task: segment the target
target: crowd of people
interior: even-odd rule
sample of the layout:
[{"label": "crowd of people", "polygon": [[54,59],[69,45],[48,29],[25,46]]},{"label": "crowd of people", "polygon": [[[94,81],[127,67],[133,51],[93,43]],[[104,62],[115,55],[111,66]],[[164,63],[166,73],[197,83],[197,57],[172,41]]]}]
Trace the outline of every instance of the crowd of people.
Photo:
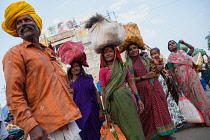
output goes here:
[{"label": "crowd of people", "polygon": [[[6,96],[9,112],[14,116],[15,122],[24,132],[25,139],[30,140],[98,140],[102,137],[100,131],[103,123],[107,123],[110,128],[114,123],[119,127],[127,140],[168,140],[175,139],[174,132],[181,127],[187,122],[186,118],[182,114],[178,105],[180,93],[184,94],[197,109],[201,112],[205,122],[197,125],[210,126],[210,101],[205,92],[200,82],[198,75],[194,69],[191,57],[194,50],[193,46],[181,40],[178,42],[187,46],[190,50],[186,53],[178,48],[178,44],[171,39],[168,43],[168,50],[171,52],[165,65],[159,48],[152,48],[149,53],[143,52],[141,47],[135,41],[127,45],[125,50],[126,56],[126,62],[122,61],[121,55],[116,45],[112,43],[108,43],[99,50],[97,50],[100,54],[100,64],[99,79],[101,94],[97,89],[94,83],[93,77],[85,72],[83,66],[88,66],[85,55],[81,60],[75,60],[70,58],[66,55],[65,59],[72,60],[67,63],[71,66],[66,75],[56,60],[56,55],[53,50],[39,43],[39,38],[42,27],[42,20],[35,12],[32,6],[23,1],[10,4],[5,11],[5,19],[2,25],[2,29],[9,34],[15,37],[19,37],[23,39],[23,43],[13,47],[6,53],[3,59],[3,67],[6,84]],[[210,65],[208,60],[203,76],[209,86],[209,80]],[[0,132],[5,134],[1,139],[5,139],[6,132],[1,129]]]}]

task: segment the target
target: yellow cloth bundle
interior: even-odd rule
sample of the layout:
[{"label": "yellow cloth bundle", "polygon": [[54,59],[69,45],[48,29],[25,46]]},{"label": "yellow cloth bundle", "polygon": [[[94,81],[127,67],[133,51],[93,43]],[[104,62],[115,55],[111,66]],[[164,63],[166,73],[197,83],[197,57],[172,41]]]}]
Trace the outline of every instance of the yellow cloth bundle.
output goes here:
[{"label": "yellow cloth bundle", "polygon": [[13,3],[9,5],[5,11],[4,16],[5,20],[2,23],[2,29],[9,34],[15,37],[19,37],[19,36],[16,29],[16,19],[21,16],[26,15],[28,15],[27,14],[31,16],[38,27],[41,34],[42,26],[42,21],[40,17],[36,14],[34,9],[31,5],[24,1],[18,1],[20,2]]}]

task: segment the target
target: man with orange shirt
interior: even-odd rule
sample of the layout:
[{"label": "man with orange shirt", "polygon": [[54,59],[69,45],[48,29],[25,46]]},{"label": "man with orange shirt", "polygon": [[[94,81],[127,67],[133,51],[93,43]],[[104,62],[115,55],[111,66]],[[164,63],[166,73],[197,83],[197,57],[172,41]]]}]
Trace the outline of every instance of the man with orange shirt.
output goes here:
[{"label": "man with orange shirt", "polygon": [[5,19],[2,24],[2,29],[6,32],[15,37],[20,37],[23,39],[23,43],[13,47],[6,53],[3,59],[3,67],[6,84],[6,93],[7,103],[9,110],[14,116],[16,124],[17,125],[24,130],[25,138],[33,140],[42,140],[51,139],[68,140],[72,139],[77,140],[81,139],[79,135],[80,130],[74,121],[81,117],[81,115],[79,110],[72,99],[71,95],[72,89],[69,88],[66,75],[57,62],[54,53],[50,48],[46,47],[39,43],[39,37],[41,33],[42,25],[42,21],[36,13],[31,5],[23,1],[19,1],[8,6],[4,15]]}]

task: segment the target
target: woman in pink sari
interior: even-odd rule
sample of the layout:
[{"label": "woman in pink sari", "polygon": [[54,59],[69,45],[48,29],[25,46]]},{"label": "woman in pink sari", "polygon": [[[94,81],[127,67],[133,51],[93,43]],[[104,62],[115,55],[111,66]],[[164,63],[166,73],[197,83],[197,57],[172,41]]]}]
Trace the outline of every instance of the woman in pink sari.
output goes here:
[{"label": "woman in pink sari", "polygon": [[192,54],[194,49],[190,44],[186,43],[182,40],[178,41],[181,43],[187,46],[191,50],[187,53],[183,52],[185,51],[179,50],[177,49],[178,47],[176,42],[172,40],[168,42],[168,48],[171,53],[168,58],[168,66],[175,82],[175,84],[179,92],[182,90],[183,94],[191,101],[198,110],[200,110],[204,118],[205,122],[206,125],[210,126],[210,101],[207,96],[203,89],[198,76],[192,66],[193,64],[192,60],[189,55]]}]

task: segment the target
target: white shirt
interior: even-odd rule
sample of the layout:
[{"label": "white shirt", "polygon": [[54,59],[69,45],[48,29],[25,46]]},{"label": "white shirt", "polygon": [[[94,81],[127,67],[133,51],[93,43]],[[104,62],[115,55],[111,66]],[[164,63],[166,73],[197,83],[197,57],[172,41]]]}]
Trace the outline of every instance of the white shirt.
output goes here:
[{"label": "white shirt", "polygon": [[2,140],[6,138],[7,138],[8,134],[8,133],[5,127],[4,122],[4,118],[3,114],[1,110],[1,107],[0,110],[0,140]]}]

